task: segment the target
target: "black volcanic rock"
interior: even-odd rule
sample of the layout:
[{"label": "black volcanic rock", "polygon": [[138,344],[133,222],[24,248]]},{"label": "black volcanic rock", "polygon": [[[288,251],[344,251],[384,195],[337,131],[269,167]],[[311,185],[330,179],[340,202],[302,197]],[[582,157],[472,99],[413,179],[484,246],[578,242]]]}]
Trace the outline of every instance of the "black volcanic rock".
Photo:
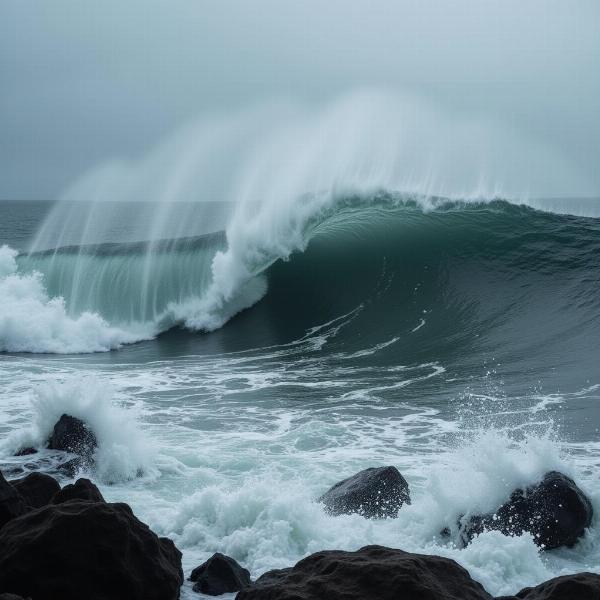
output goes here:
[{"label": "black volcanic rock", "polygon": [[468,544],[475,535],[487,530],[497,530],[507,535],[520,535],[524,532],[530,532],[534,537],[536,544],[546,549],[553,549],[563,546],[572,547],[591,524],[593,510],[590,501],[572,479],[556,471],[547,473],[541,482],[527,488],[515,490],[508,501],[493,514],[469,518],[467,523],[462,525],[461,536],[463,543]]},{"label": "black volcanic rock", "polygon": [[78,454],[85,463],[91,463],[94,452],[98,445],[96,436],[89,426],[81,420],[66,414],[63,414],[55,425],[50,439],[48,445],[48,449],[58,450]]},{"label": "black volcanic rock", "polygon": [[190,581],[196,582],[193,588],[194,591],[209,595],[215,596],[238,591],[247,587],[251,582],[249,571],[240,566],[234,559],[220,553],[215,553],[211,558],[201,565],[193,570],[189,578]]},{"label": "black volcanic rock", "polygon": [[297,563],[293,568],[268,572],[257,580],[254,584],[238,593],[235,600],[402,600],[493,600],[479,583],[471,579],[467,571],[450,559],[434,556],[415,554],[379,546],[367,546],[356,552],[325,551],[314,554]]},{"label": "black volcanic rock", "polygon": [[350,514],[355,513],[368,518],[396,518],[399,510],[404,503],[410,504],[409,486],[405,479],[394,466],[376,468],[368,468],[338,483],[320,497],[318,501],[324,504],[328,513],[332,515]]},{"label": "black volcanic rock", "polygon": [[[26,448],[22,448],[15,453],[15,456],[26,456],[34,454],[35,454],[39,451],[35,448],[31,447],[24,447]],[[0,598],[1,600],[1,595]]]},{"label": "black volcanic rock", "polygon": [[28,506],[32,508],[39,508],[48,504],[54,495],[60,491],[60,486],[56,480],[52,477],[42,473],[34,472],[21,479],[9,481],[11,484],[23,498]]},{"label": "black volcanic rock", "polygon": [[84,478],[80,478],[75,483],[64,486],[63,489],[56,492],[51,499],[52,504],[59,504],[74,500],[92,502],[105,502],[105,501],[98,487],[88,479]]},{"label": "black volcanic rock", "polygon": [[38,600],[177,600],[182,582],[181,555],[170,540],[158,537],[144,524],[135,517],[128,505],[71,501],[34,510],[7,523],[0,531],[0,589]]},{"label": "black volcanic rock", "polygon": [[17,491],[4,477],[0,471],[0,528],[2,528],[7,522],[27,512],[28,508],[22,496]]},{"label": "black volcanic rock", "polygon": [[592,573],[584,572],[576,574],[558,577],[547,581],[535,587],[525,589],[516,594],[516,598],[524,600],[600,600],[600,575]]}]

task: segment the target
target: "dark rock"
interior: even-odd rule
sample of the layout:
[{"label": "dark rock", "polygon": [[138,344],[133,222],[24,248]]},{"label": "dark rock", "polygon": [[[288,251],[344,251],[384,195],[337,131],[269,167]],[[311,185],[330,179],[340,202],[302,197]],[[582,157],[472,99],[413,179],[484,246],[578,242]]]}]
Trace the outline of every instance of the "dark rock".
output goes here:
[{"label": "dark rock", "polygon": [[80,457],[75,457],[64,462],[56,466],[56,470],[61,474],[69,478],[73,478],[79,474],[89,463],[84,460]]},{"label": "dark rock", "polygon": [[50,439],[48,445],[49,449],[64,451],[79,455],[85,462],[91,463],[94,452],[98,445],[96,437],[94,433],[87,424],[80,420],[67,414],[63,414],[55,425]]},{"label": "dark rock", "polygon": [[93,503],[71,501],[34,510],[7,523],[0,531],[0,588],[39,600],[107,600],[177,600],[182,582],[181,555],[170,540],[159,538],[144,524],[137,519],[126,504]]},{"label": "dark rock", "polygon": [[105,501],[100,491],[95,484],[88,479],[84,478],[80,478],[75,483],[64,486],[63,489],[56,492],[51,501],[54,504],[59,504],[73,500],[92,502],[105,502]]},{"label": "dark rock", "polygon": [[192,571],[189,580],[196,582],[192,590],[205,594],[215,596],[238,591],[243,589],[251,583],[250,575],[249,571],[240,566],[235,560],[220,553],[215,553],[210,559]]},{"label": "dark rock", "polygon": [[39,508],[48,504],[54,495],[60,491],[60,486],[56,480],[52,477],[42,473],[34,472],[21,479],[9,481],[11,484],[23,498],[28,506],[32,508]]},{"label": "dark rock", "polygon": [[314,600],[318,599],[345,600],[489,600],[493,599],[482,586],[471,578],[466,570],[450,559],[434,556],[415,554],[379,546],[368,546],[356,552],[325,551],[314,554],[302,560],[292,568],[267,573],[258,579],[254,584],[238,593],[235,600]]},{"label": "dark rock", "polygon": [[0,471],[0,529],[11,520],[27,512],[28,508],[23,498],[17,491],[4,477]]},{"label": "dark rock", "polygon": [[368,518],[396,518],[399,510],[404,503],[410,504],[409,486],[405,479],[394,466],[373,468],[366,469],[336,484],[317,500],[325,505],[327,511],[332,515],[349,514],[356,513]]},{"label": "dark rock", "polygon": [[576,574],[558,577],[545,582],[533,588],[526,588],[517,594],[515,598],[526,600],[600,600],[600,575],[586,572]]},{"label": "dark rock", "polygon": [[546,549],[553,549],[563,546],[572,547],[591,524],[593,510],[590,501],[571,479],[555,470],[546,474],[541,482],[524,489],[518,489],[512,493],[511,498],[493,514],[473,517],[461,526],[461,539],[464,544],[469,543],[474,536],[486,530],[497,530],[507,535],[520,535],[524,532],[530,532],[538,545]]},{"label": "dark rock", "polygon": [[0,600],[25,600],[20,596],[14,595],[16,594],[6,593],[1,593],[0,596]]},{"label": "dark rock", "polygon": [[35,448],[31,447],[27,447],[19,450],[15,453],[15,456],[25,456],[35,454],[39,451]]}]

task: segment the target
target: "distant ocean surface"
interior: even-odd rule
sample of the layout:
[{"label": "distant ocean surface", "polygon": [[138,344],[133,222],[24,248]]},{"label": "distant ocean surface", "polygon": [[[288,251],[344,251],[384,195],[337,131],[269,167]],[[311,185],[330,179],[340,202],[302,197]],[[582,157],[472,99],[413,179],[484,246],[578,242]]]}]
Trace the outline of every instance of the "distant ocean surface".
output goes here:
[{"label": "distant ocean surface", "polygon": [[[230,228],[231,205],[215,202],[162,206],[141,202],[100,203],[0,202],[0,467],[55,470],[57,457],[49,450],[37,458],[11,456],[19,445],[39,442],[60,414],[69,411],[91,422],[100,443],[96,478],[107,500],[124,500],[157,533],[171,537],[183,552],[185,574],[217,550],[234,557],[256,575],[273,568],[288,567],[310,552],[377,544],[451,557],[467,568],[493,595],[511,594],[561,573],[600,571],[600,532],[597,515],[589,534],[573,548],[541,553],[529,535],[510,538],[488,531],[463,550],[440,538],[439,532],[463,514],[493,510],[515,489],[555,468],[574,477],[600,513],[600,200],[545,200],[522,204],[501,200],[472,202],[378,192],[371,195],[342,195],[324,204],[306,197],[281,226],[259,229],[252,213]],[[371,521],[356,515],[330,518],[314,500],[334,483],[362,468],[394,464],[409,482],[413,501],[393,520]]]}]

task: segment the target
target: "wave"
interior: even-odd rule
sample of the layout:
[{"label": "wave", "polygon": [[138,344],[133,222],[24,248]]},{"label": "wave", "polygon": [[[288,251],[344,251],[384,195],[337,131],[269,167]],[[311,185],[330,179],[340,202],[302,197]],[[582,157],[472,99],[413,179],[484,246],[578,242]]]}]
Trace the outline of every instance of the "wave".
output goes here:
[{"label": "wave", "polygon": [[[407,336],[436,339],[439,348],[460,342],[473,344],[473,337],[494,329],[499,335],[514,335],[513,350],[581,335],[581,323],[597,324],[598,299],[592,282],[599,276],[595,258],[600,250],[600,227],[595,219],[544,212],[506,201],[455,201],[380,191],[372,195],[304,196],[294,205],[295,211],[266,218],[259,204],[251,214],[249,204],[235,213],[226,232],[168,240],[71,246],[19,255],[5,247],[0,252],[0,283],[3,308],[0,320],[0,349],[7,351],[46,352],[86,352],[107,350],[154,336],[177,325],[199,331],[216,331],[235,315],[262,300],[242,321],[253,330],[277,330],[277,342],[299,339],[313,327],[352,312],[353,316],[337,339],[355,353],[379,344],[395,352],[407,344]],[[261,335],[250,334],[247,344],[256,343]],[[517,328],[530,333],[527,340],[517,335]]]}]

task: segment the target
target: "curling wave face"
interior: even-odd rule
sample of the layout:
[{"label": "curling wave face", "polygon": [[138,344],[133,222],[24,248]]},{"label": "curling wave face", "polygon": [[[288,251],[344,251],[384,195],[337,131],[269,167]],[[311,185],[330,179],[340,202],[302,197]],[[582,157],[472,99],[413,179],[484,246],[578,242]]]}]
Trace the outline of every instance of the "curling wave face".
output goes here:
[{"label": "curling wave face", "polygon": [[[152,336],[175,326],[204,331],[216,331],[241,310],[253,306],[227,327],[237,331],[239,348],[290,342],[323,323],[351,314],[332,346],[358,351],[381,345],[390,360],[431,360],[432,356],[461,353],[465,360],[482,352],[495,353],[522,366],[544,363],[544,356],[567,362],[569,347],[590,353],[600,337],[597,321],[598,301],[594,283],[599,276],[596,258],[600,249],[600,225],[596,219],[545,212],[503,201],[481,202],[417,198],[383,192],[369,196],[340,196],[327,202],[307,196],[297,202],[304,206],[301,216],[276,220],[271,229],[264,228],[264,217],[247,215],[245,229],[237,226],[243,219],[238,213],[225,232],[155,242],[115,243],[65,247],[16,256],[4,248],[2,278],[4,310],[0,338],[4,351],[77,352],[104,350]],[[24,331],[24,311],[37,314],[35,329]]]}]

